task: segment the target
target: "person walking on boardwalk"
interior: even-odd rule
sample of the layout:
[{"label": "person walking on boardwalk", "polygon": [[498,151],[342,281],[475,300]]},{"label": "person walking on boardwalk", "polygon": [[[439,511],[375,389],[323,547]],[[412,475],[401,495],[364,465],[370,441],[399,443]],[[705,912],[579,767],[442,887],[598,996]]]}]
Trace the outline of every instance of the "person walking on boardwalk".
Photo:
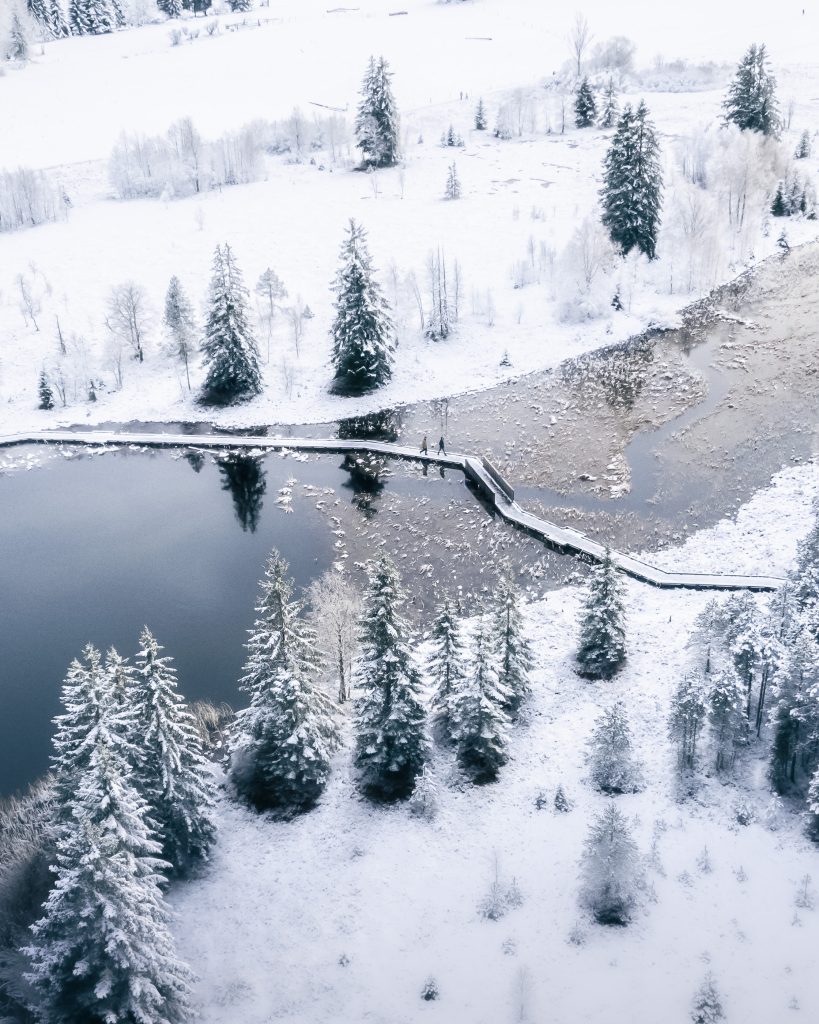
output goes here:
[{"label": "person walking on boardwalk", "polygon": [[442,435],[439,440],[438,447],[438,454],[446,456],[445,444],[445,440]]},{"label": "person walking on boardwalk", "polygon": [[427,436],[424,434],[423,439],[421,444],[420,453],[426,455],[428,454]]}]

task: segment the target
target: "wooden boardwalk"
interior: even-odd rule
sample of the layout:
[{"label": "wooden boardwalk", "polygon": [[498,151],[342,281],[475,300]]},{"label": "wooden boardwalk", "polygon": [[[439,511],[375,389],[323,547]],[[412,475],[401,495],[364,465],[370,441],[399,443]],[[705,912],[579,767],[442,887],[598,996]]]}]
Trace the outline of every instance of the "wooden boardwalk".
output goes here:
[{"label": "wooden boardwalk", "polygon": [[[554,550],[598,562],[605,556],[605,546],[573,528],[560,526],[529,513],[514,500],[514,490],[486,460],[456,453],[423,455],[416,448],[368,439],[285,438],[220,434],[132,433],[90,430],[81,432],[65,431],[46,431],[0,436],[0,448],[30,444],[63,444],[93,446],[183,447],[213,450],[245,449],[262,451],[291,450],[325,453],[359,452],[379,454],[413,460],[460,470],[502,518],[540,540]],[[621,571],[633,578],[656,587],[724,591],[775,591],[785,581],[780,577],[713,573],[686,573],[666,571],[627,554],[611,551],[612,560]]]}]

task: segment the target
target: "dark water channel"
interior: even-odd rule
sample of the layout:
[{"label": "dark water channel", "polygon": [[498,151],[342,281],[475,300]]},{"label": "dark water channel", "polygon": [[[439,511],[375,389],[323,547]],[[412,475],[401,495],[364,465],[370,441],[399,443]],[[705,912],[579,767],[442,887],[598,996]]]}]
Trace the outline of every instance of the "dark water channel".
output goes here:
[{"label": "dark water channel", "polygon": [[[89,642],[133,656],[142,624],[148,624],[177,664],[181,688],[189,699],[206,698],[235,704],[246,629],[251,625],[258,578],[269,549],[277,547],[288,561],[297,585],[304,588],[343,554],[345,540],[339,539],[326,506],[363,521],[377,517],[382,484],[343,456],[311,457],[307,462],[279,456],[218,458],[196,453],[126,451],[64,457],[51,450],[33,447],[14,452],[19,457],[44,457],[44,464],[28,470],[16,468],[0,479],[0,795],[22,787],[46,771],[52,718],[57,711],[59,688],[70,660]],[[389,477],[389,493],[434,509],[445,507],[454,497],[472,504],[461,475],[395,471]]]},{"label": "dark water channel", "polygon": [[[430,607],[442,583],[475,593],[485,588],[490,555],[515,559],[518,570],[530,572],[532,597],[577,571],[571,559],[549,554],[536,542],[497,523],[467,488],[461,473],[425,471],[418,465],[346,456],[262,457],[142,450],[90,454],[78,448],[69,459],[48,448],[17,449],[16,456],[42,458],[44,465],[0,476],[0,794],[24,786],[46,770],[51,726],[65,669],[87,641],[132,657],[140,628],[147,623],[177,662],[181,688],[188,698],[238,703],[236,687],[261,567],[272,546],[285,555],[298,586],[303,588],[340,558],[352,566],[386,545],[399,562],[415,608]],[[720,373],[710,366],[716,335],[685,352],[685,358],[708,385],[705,397],[658,427],[639,430],[624,451],[631,471],[630,490],[618,499],[581,491],[518,486],[518,499],[546,508],[597,511],[643,509],[649,503],[669,504],[664,514],[679,521],[690,496],[683,488],[660,494],[661,474],[656,452],[664,437],[706,415],[723,399],[725,387]],[[371,437],[411,444],[417,432],[445,432],[457,449],[471,451],[469,429],[484,422],[480,410],[449,420],[446,402],[420,404],[333,424],[268,428],[271,435]],[[212,429],[202,424],[119,424],[120,429],[190,433],[191,439]],[[633,350],[625,347],[613,357],[616,368],[643,369]],[[611,373],[611,354],[606,361],[587,356],[582,373]],[[627,374],[613,398],[620,402],[634,377]],[[565,388],[578,390],[569,368]],[[644,353],[647,368],[653,359],[652,347]]]}]

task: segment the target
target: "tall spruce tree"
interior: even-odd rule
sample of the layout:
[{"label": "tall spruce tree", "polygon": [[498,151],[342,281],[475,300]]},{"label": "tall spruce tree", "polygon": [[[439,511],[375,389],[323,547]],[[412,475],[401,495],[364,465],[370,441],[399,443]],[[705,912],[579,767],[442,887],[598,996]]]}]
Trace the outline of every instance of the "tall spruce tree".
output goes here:
[{"label": "tall spruce tree", "polygon": [[632,793],[641,790],[643,782],[642,768],[633,755],[630,730],[624,704],[619,701],[603,712],[597,722],[590,742],[588,754],[591,781],[598,791],[610,794]]},{"label": "tall spruce tree", "polygon": [[772,136],[778,135],[780,128],[780,118],[775,95],[776,79],[770,71],[765,45],[752,44],[741,60],[723,105],[726,124],[734,124],[741,130],[749,130]]},{"label": "tall spruce tree", "polygon": [[677,749],[677,767],[682,776],[691,772],[697,767],[697,743],[707,712],[707,695],[702,679],[695,675],[688,675],[680,682],[673,696],[668,726],[669,735]]},{"label": "tall spruce tree", "polygon": [[317,802],[329,777],[331,755],[339,742],[335,704],[315,680],[321,663],[315,632],[302,617],[302,603],[292,599],[293,586],[286,563],[275,550],[267,560],[256,607],[257,617],[247,643],[248,655],[240,687],[250,694],[250,706],[238,713],[231,745],[231,776],[239,794],[258,809],[273,809],[289,814],[307,810]]},{"label": "tall spruce tree", "polygon": [[506,711],[514,719],[531,692],[529,675],[533,662],[531,645],[525,634],[523,617],[520,607],[520,593],[508,568],[498,581],[491,626],[493,643],[500,683],[508,695],[504,705]]},{"label": "tall spruce tree", "polygon": [[399,152],[399,115],[392,91],[390,67],[383,56],[376,60],[373,55],[370,59],[362,86],[361,97],[355,122],[355,129],[358,146],[363,152],[365,165],[373,167],[388,167],[397,163]]},{"label": "tall spruce tree", "polygon": [[622,113],[604,163],[604,184],[600,194],[603,208],[602,221],[608,230],[613,243],[625,256],[636,247],[651,260],[655,258],[662,200],[662,175],[657,138],[645,104],[641,101],[635,113],[629,104]]},{"label": "tall spruce tree", "polygon": [[41,918],[33,927],[33,943],[25,950],[31,961],[30,980],[37,996],[36,1018],[50,1024],[181,1024],[191,1018],[189,1000],[190,972],[176,957],[168,925],[169,916],[160,891],[164,863],[157,858],[161,847],[151,836],[146,819],[146,806],[129,782],[127,765],[98,734],[81,777],[72,776],[73,791],[57,839],[56,881]]},{"label": "tall spruce tree", "polygon": [[745,688],[732,667],[729,666],[712,674],[708,698],[709,706],[708,711],[713,743],[716,772],[728,772],[733,766],[737,749],[747,737],[748,723],[745,711]]},{"label": "tall spruce tree", "polygon": [[584,77],[580,83],[576,95],[574,108],[575,112],[575,127],[580,128],[585,128],[593,126],[597,115],[597,106],[594,95],[587,77]]},{"label": "tall spruce tree", "polygon": [[393,327],[389,313],[389,306],[375,280],[364,229],[352,219],[340,253],[341,264],[334,284],[336,312],[332,327],[334,376],[332,391],[341,394],[362,394],[382,386],[391,377],[394,347],[392,337]]},{"label": "tall spruce tree", "polygon": [[136,685],[131,687],[132,704],[141,739],[141,756],[135,775],[135,783],[141,796],[147,803],[151,819],[155,822],[164,860],[169,863],[174,874],[183,876],[196,864],[206,858],[215,838],[213,814],[213,784],[202,749],[201,738],[194,719],[177,689],[176,671],[171,658],[161,656],[162,649],[146,626],[140,636],[140,645],[136,660]]},{"label": "tall spruce tree", "polygon": [[67,37],[70,33],[69,26],[60,0],[27,0],[27,7],[29,12],[53,39]]},{"label": "tall spruce tree", "polygon": [[213,265],[213,275],[210,287],[210,303],[202,352],[208,368],[200,399],[205,405],[227,405],[248,400],[261,393],[262,385],[258,362],[257,345],[250,329],[247,310],[248,296],[230,246],[216,247]]},{"label": "tall spruce tree", "polygon": [[71,797],[89,766],[92,755],[99,742],[103,742],[127,763],[130,754],[129,737],[133,734],[128,720],[132,715],[128,706],[114,706],[111,696],[109,676],[105,669],[100,652],[90,644],[83,649],[82,661],[75,658],[69,667],[61,692],[62,712],[53,720],[56,728],[53,740],[54,753],[51,760],[57,804],[64,808],[70,806]]},{"label": "tall spruce tree", "polygon": [[54,408],[54,403],[53,392],[49,383],[45,370],[41,370],[38,380],[38,389],[39,403],[38,408],[41,410],[50,410]]},{"label": "tall spruce tree", "polygon": [[449,598],[445,597],[438,609],[432,627],[432,647],[427,665],[428,673],[435,687],[431,703],[434,724],[441,735],[448,742],[456,741],[458,732],[458,723],[456,699],[465,678],[465,648],[462,624]]},{"label": "tall spruce tree", "polygon": [[179,18],[184,8],[183,0],[157,0],[157,8],[164,13],[170,18]]},{"label": "tall spruce tree", "polygon": [[581,613],[579,647],[577,653],[578,670],[582,676],[592,679],[607,679],[612,677],[624,663],[626,656],[625,631],[625,618],[622,588],[618,574],[607,548],[603,562],[592,569],[588,590]]},{"label": "tall spruce tree", "polygon": [[499,678],[487,624],[482,615],[477,626],[472,654],[466,677],[461,681],[455,697],[455,716],[457,720],[457,755],[459,765],[474,783],[481,785],[496,781],[500,768],[508,761],[507,748],[510,719],[506,709],[513,695]]},{"label": "tall spruce tree", "polygon": [[788,641],[788,663],[773,686],[774,702],[771,713],[773,736],[771,752],[770,779],[777,793],[804,793],[819,763],[819,752],[816,741],[819,730],[819,647],[812,623],[808,617],[800,616]]},{"label": "tall spruce tree", "polygon": [[610,77],[607,83],[603,99],[603,107],[599,124],[601,128],[608,129],[614,127],[617,122],[619,112],[617,101],[617,93],[614,84],[613,79]]},{"label": "tall spruce tree", "polygon": [[638,851],[625,818],[614,804],[610,803],[594,820],[586,841],[581,861],[581,878],[580,903],[591,912],[599,924],[626,926],[632,918],[637,905],[642,872]]},{"label": "tall spruce tree", "polygon": [[476,130],[485,131],[487,127],[487,118],[484,103],[482,98],[479,98],[474,117],[474,126]]},{"label": "tall spruce tree", "polygon": [[359,694],[355,702],[356,747],[355,762],[359,772],[359,783],[365,794],[376,800],[391,801],[409,796],[428,756],[424,709],[421,702],[421,680],[412,660],[408,625],[399,612],[404,599],[397,568],[385,554],[372,566],[361,624],[358,681]]},{"label": "tall spruce tree", "polygon": [[165,300],[164,323],[168,333],[171,353],[184,364],[188,390],[191,390],[189,367],[190,358],[195,351],[195,327],[192,307],[178,278],[174,275],[170,280]]}]

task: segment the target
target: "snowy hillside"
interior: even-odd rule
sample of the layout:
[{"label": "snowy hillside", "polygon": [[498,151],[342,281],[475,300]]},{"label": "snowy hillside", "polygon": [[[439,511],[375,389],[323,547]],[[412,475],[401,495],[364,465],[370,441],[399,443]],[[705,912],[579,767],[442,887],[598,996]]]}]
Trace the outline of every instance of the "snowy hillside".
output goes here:
[{"label": "snowy hillside", "polygon": [[[735,33],[734,4],[708,11],[709,33],[701,33],[689,8],[654,25],[641,4],[586,6],[594,46],[620,35],[636,43],[633,71],[617,72],[619,105],[645,98],[660,137],[666,192],[657,263],[610,264],[595,232],[602,163],[612,131],[573,128],[574,85],[566,69],[573,14],[520,0],[444,4],[415,0],[395,16],[386,1],[331,11],[311,0],[276,0],[250,14],[150,25],[107,36],[71,38],[32,47],[32,60],[0,77],[0,127],[5,165],[44,169],[57,190],[58,222],[0,234],[0,429],[125,419],[210,419],[239,423],[321,421],[412,400],[483,387],[638,332],[649,323],[670,323],[686,303],[773,251],[783,226],[791,243],[815,237],[815,223],[798,217],[773,226],[766,210],[801,133],[818,121],[816,68],[808,63],[819,27],[816,14],[788,4],[781,18],[743,9],[742,33]],[[190,393],[180,366],[168,355],[162,317],[167,282],[175,273],[192,300],[200,326],[215,245],[229,241],[251,292],[264,268],[273,267],[289,292],[269,329],[256,300],[252,325],[261,349],[265,392],[250,404],[221,414],[199,409],[192,400],[203,374],[195,358]],[[116,199],[107,164],[121,134],[159,136],[187,116],[207,143],[262,118],[289,140],[290,152],[259,157],[250,182],[179,198]],[[333,280],[344,227],[353,216],[369,230],[372,255],[394,315],[399,346],[392,382],[366,399],[338,399],[328,395]],[[748,39],[765,37],[791,124],[775,157],[715,140],[726,82]],[[401,116],[402,164],[366,175],[357,172],[351,128],[365,63],[372,52],[387,56]],[[428,259],[440,250],[451,274],[460,271],[459,323],[445,343],[425,339],[420,320],[429,314]],[[112,288],[133,281],[143,294],[144,363],[134,363],[106,324]],[[37,376],[43,369],[65,394],[52,412],[37,411]],[[324,118],[324,143],[301,151],[292,149],[293,108],[300,110],[300,132],[315,136],[315,118]],[[747,218],[730,226],[731,179],[739,175],[748,191]],[[694,201],[685,176],[696,152],[712,182]],[[457,203],[443,200],[448,169],[455,162],[463,191]],[[488,131],[473,129],[478,98],[487,106]],[[440,138],[452,124],[464,147],[441,147]],[[493,135],[501,109],[512,137],[500,140]],[[601,70],[592,75],[599,91],[611,73]],[[174,23],[190,33],[172,46]],[[89,380],[95,381],[97,403],[87,404]],[[625,308],[616,313],[609,304],[616,292]],[[328,143],[329,117],[339,138]]]},{"label": "snowy hillside", "polygon": [[[346,751],[337,758],[328,790],[317,810],[289,824],[266,820],[223,799],[219,809],[219,838],[211,869],[173,895],[179,950],[200,977],[194,994],[206,1024],[232,1019],[350,1024],[360,1022],[482,1024],[509,1022],[687,1021],[692,996],[709,970],[723,995],[727,1020],[758,1024],[819,1015],[815,981],[819,910],[798,907],[800,882],[816,872],[816,849],[802,836],[800,817],[770,793],[760,747],[741,755],[733,778],[707,778],[693,799],[679,801],[667,724],[671,695],[685,671],[687,637],[710,596],[660,591],[636,583],[628,585],[628,664],[613,683],[590,683],[577,677],[573,663],[579,591],[561,589],[528,610],[528,631],[538,653],[530,712],[513,733],[510,761],[493,787],[466,787],[449,754],[438,749],[434,759],[441,811],[433,822],[413,818],[405,806],[384,809],[361,801]],[[621,698],[625,702],[646,779],[645,792],[614,798],[629,819],[646,866],[647,888],[638,918],[625,930],[590,924],[577,905],[578,862],[592,817],[607,801],[590,786],[583,754],[600,710]],[[772,490],[740,512],[739,524],[705,532],[701,542],[713,559],[753,551],[755,532],[773,531]],[[481,914],[497,876],[501,893],[518,888],[522,902],[494,921]],[[552,803],[559,784],[574,805],[569,813],[556,813]],[[438,983],[439,1000],[424,1002],[421,991],[430,977]],[[777,484],[805,482],[812,471],[795,470]],[[739,825],[738,813],[754,820]]]}]

